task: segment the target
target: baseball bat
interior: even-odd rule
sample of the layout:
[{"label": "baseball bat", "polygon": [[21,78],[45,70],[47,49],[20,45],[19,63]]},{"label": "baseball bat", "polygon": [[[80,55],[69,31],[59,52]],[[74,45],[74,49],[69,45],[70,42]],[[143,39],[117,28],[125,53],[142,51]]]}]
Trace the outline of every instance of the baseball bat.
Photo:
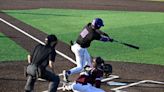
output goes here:
[{"label": "baseball bat", "polygon": [[112,41],[114,42],[118,42],[116,43],[122,44],[131,48],[138,49],[139,49],[139,47],[134,45],[122,42],[115,40]]}]

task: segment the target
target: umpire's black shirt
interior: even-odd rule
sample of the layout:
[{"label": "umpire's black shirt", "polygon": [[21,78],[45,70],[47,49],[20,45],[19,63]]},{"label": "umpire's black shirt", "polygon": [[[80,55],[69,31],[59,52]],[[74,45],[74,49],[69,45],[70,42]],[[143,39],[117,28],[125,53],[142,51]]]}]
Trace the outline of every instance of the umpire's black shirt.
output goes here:
[{"label": "umpire's black shirt", "polygon": [[46,68],[48,66],[49,62],[49,60],[53,61],[54,63],[56,55],[55,49],[49,46],[44,45],[40,44],[38,45],[37,45],[31,54],[31,60],[32,62],[30,63],[34,64],[39,67]]}]

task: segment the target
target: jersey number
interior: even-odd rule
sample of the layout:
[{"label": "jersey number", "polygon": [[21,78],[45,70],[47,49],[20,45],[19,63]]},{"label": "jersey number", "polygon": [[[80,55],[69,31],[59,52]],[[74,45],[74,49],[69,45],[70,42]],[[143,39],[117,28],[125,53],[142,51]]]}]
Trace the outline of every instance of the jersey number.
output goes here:
[{"label": "jersey number", "polygon": [[82,38],[85,38],[88,33],[89,33],[87,29],[84,29],[80,34]]}]

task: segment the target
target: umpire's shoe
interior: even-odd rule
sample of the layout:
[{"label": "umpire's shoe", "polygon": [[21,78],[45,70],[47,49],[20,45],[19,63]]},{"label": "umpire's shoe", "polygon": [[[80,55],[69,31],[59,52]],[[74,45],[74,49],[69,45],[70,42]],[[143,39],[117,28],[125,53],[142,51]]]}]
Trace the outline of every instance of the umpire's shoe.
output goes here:
[{"label": "umpire's shoe", "polygon": [[63,70],[63,81],[67,82],[68,83],[69,82],[68,78],[68,74],[66,70]]}]

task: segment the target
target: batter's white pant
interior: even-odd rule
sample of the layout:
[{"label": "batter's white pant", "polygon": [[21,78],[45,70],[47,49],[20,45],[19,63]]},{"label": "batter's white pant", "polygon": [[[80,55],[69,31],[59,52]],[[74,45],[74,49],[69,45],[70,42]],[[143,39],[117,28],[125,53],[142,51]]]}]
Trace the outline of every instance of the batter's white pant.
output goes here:
[{"label": "batter's white pant", "polygon": [[78,44],[77,43],[73,45],[72,44],[71,49],[72,51],[75,55],[77,66],[71,69],[70,68],[71,74],[79,73],[83,70],[84,66],[88,65],[92,67],[91,58],[89,53],[88,52],[87,48],[83,48]]},{"label": "batter's white pant", "polygon": [[71,85],[72,87],[73,92],[105,92],[105,91],[99,88],[97,88],[88,83],[87,85],[83,85],[79,83],[74,83]]}]

